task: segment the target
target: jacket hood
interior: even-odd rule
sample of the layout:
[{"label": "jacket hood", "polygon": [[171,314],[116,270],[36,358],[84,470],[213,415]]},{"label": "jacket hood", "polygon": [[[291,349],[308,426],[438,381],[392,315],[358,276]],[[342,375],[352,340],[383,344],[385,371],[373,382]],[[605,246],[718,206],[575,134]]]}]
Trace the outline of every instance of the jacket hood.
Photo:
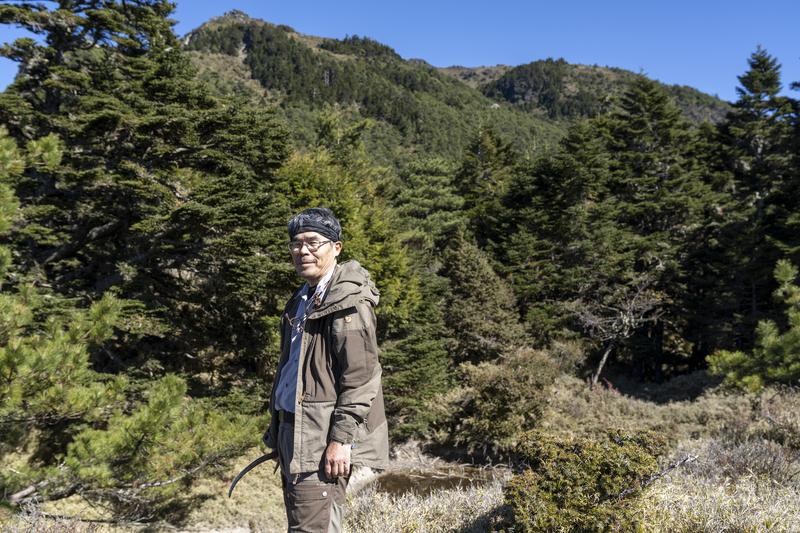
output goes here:
[{"label": "jacket hood", "polygon": [[367,271],[356,260],[350,260],[336,265],[334,273],[329,284],[327,292],[320,307],[313,312],[309,318],[315,318],[335,311],[353,306],[360,301],[369,301],[373,307],[379,303],[379,292]]}]

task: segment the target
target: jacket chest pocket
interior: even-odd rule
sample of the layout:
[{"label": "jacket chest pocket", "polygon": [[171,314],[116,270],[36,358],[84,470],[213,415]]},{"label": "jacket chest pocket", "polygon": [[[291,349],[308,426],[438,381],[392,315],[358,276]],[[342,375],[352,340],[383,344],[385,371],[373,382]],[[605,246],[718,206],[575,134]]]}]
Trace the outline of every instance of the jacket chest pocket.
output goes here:
[{"label": "jacket chest pocket", "polygon": [[333,316],[331,330],[334,335],[344,332],[362,329],[364,327],[364,323],[359,316],[356,308],[349,308],[344,310],[336,312]]}]

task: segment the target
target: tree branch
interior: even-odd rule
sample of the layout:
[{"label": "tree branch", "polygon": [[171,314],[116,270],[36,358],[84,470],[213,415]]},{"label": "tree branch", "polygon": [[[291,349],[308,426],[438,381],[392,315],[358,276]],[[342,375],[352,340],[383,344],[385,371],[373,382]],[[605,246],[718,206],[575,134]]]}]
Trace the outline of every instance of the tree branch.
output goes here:
[{"label": "tree branch", "polygon": [[687,454],[686,456],[667,466],[663,469],[644,480],[639,487],[629,487],[618,494],[617,499],[622,499],[635,492],[643,489],[659,479],[665,476],[673,470],[687,463],[695,461],[698,457],[690,454]]},{"label": "tree branch", "polygon": [[119,219],[93,228],[86,233],[84,237],[71,242],[64,245],[49,255],[43,262],[44,265],[64,258],[73,255],[88,243],[108,236],[118,229],[123,224]]}]

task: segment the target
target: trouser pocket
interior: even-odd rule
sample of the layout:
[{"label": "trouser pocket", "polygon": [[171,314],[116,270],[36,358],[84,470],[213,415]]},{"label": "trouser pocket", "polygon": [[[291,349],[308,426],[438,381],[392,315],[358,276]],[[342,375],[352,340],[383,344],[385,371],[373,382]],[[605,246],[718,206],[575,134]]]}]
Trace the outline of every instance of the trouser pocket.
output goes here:
[{"label": "trouser pocket", "polygon": [[311,533],[328,532],[331,521],[331,513],[334,500],[343,502],[344,496],[344,490],[340,483],[331,483],[320,480],[317,473],[299,475],[297,482],[284,481],[284,496],[287,512],[289,531],[299,533]]},{"label": "trouser pocket", "polygon": [[298,484],[287,488],[287,517],[290,531],[300,533],[314,533],[327,532],[329,527],[332,498],[332,487],[328,484],[324,486],[309,486],[305,484]]}]

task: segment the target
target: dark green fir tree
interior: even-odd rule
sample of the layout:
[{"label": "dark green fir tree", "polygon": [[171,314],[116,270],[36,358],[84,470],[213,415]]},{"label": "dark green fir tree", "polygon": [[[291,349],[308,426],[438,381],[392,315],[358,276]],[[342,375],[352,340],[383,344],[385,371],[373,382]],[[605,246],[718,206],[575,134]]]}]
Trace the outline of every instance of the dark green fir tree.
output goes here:
[{"label": "dark green fir tree", "polygon": [[795,111],[790,98],[781,96],[780,64],[760,46],[748,59],[749,70],[739,77],[738,99],[720,130],[726,168],[732,177],[733,195],[736,202],[735,217],[727,227],[726,241],[732,252],[729,262],[735,270],[733,282],[735,302],[734,314],[741,336],[735,343],[744,347],[752,343],[751,333],[757,322],[773,313],[771,294],[775,288],[771,272],[777,260],[787,253],[792,253],[797,247],[797,236],[790,230],[797,198],[791,195],[796,186],[795,154],[792,150],[792,118]]}]

